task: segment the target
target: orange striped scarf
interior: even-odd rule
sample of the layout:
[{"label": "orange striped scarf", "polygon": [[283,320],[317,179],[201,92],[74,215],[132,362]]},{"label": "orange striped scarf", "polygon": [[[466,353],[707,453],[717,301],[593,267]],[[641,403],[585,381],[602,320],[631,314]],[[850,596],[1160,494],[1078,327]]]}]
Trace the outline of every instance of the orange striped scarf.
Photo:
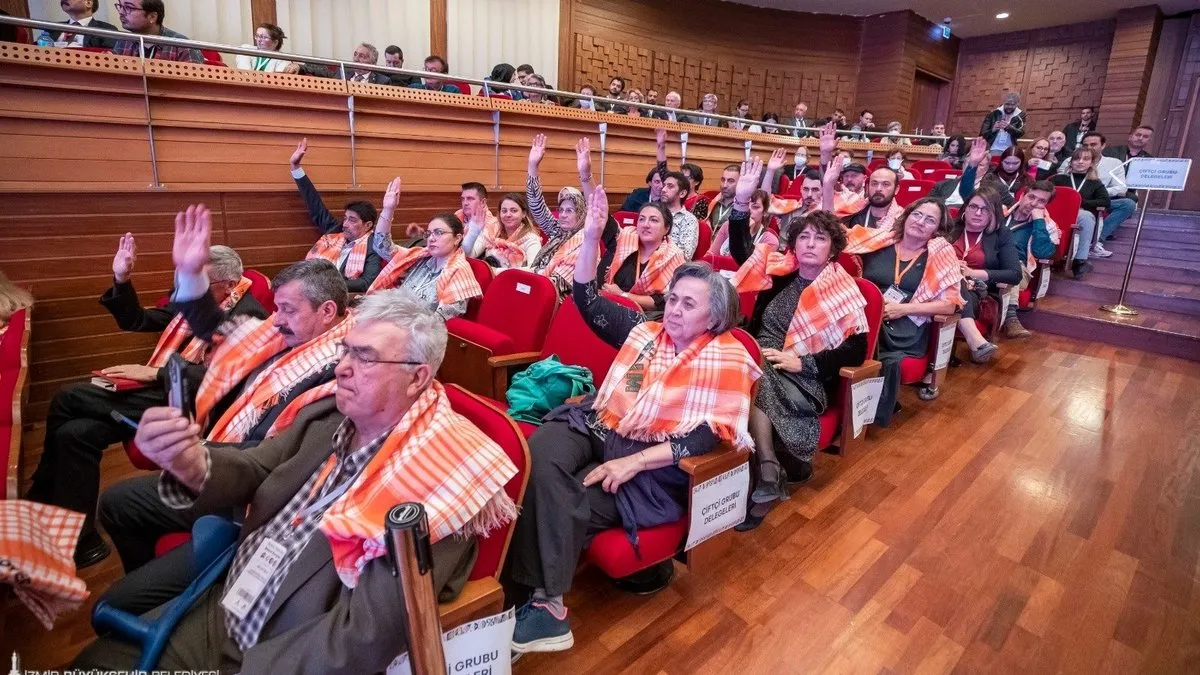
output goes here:
[{"label": "orange striped scarf", "polygon": [[[941,237],[934,237],[927,242],[928,257],[923,276],[910,302],[915,303],[938,301],[948,301],[960,308],[965,304],[960,291],[962,276],[958,257],[951,244]],[[893,230],[884,230],[855,226],[847,231],[848,242],[845,252],[860,255],[877,251],[897,243]],[[910,316],[918,324],[924,323],[924,317]]]},{"label": "orange striped scarf", "polygon": [[572,235],[560,246],[544,269],[538,273],[551,278],[557,277],[565,282],[568,286],[572,283],[575,267],[583,241],[583,233],[582,228]]},{"label": "orange striped scarf", "polygon": [[532,230],[528,231],[522,236],[516,239],[509,239],[505,238],[502,226],[498,220],[494,221],[489,221],[482,234],[485,245],[485,255],[490,255],[500,260],[505,260],[510,267],[524,267],[530,264],[533,260],[526,260],[525,245],[531,242],[531,238],[541,241],[539,235]]},{"label": "orange striped scarf", "polygon": [[[346,246],[347,238],[343,231],[322,236],[313,246],[307,254],[305,259],[322,258],[331,262],[336,266],[342,252]],[[352,248],[346,262],[343,273],[346,278],[353,279],[360,277],[363,271],[372,233],[367,234],[353,241]]]},{"label": "orange striped scarf", "polygon": [[[648,295],[665,292],[676,269],[685,263],[686,259],[682,251],[668,239],[664,239],[643,267],[640,274],[628,292],[639,295]],[[606,279],[607,283],[613,283],[618,270],[631,255],[639,255],[640,242],[635,228],[622,228],[619,235],[615,253],[608,270]]]},{"label": "orange striped scarf", "polygon": [[[188,343],[180,353],[181,357],[192,363],[202,363],[209,346],[207,342],[199,339],[187,340],[192,334],[190,327],[184,319],[182,313],[177,313],[164,330],[147,364],[150,367],[159,368],[164,367],[171,353],[177,352],[186,339]],[[230,295],[221,306],[222,310],[227,312],[232,309],[252,285],[249,279],[242,277],[236,285]]]},{"label": "orange striped scarf", "polygon": [[74,611],[89,595],[86,583],[78,577],[72,554],[76,547],[85,515],[62,508],[18,499],[2,499],[0,503],[0,571],[0,583],[12,587],[15,594],[47,630],[51,630],[58,616]]},{"label": "orange striped scarf", "polygon": [[[830,262],[802,292],[784,341],[783,351],[800,356],[813,354],[837,347],[849,336],[869,331],[869,326],[865,312],[866,301],[853,278],[837,262]],[[795,271],[797,265],[793,252],[777,253],[768,245],[759,245],[734,277],[734,284],[739,293],[760,291],[771,287],[771,276],[783,276]]]},{"label": "orange striped scarf", "polygon": [[[449,305],[482,295],[482,289],[476,279],[464,252],[459,247],[447,260],[436,282],[436,294],[439,305]],[[418,261],[429,256],[428,250],[423,247],[407,248],[396,246],[392,257],[369,288],[368,293],[399,286],[406,274]]]},{"label": "orange striped scarf", "polygon": [[[431,542],[435,543],[452,535],[481,536],[514,520],[519,508],[504,491],[504,486],[518,471],[502,448],[466,419],[454,412],[441,384],[435,381],[418,397],[347,492],[336,501],[323,516],[319,527],[329,541],[336,569],[346,587],[356,588],[362,568],[370,561],[386,554],[384,525],[388,511],[400,502],[422,503],[427,515]],[[322,467],[317,483],[322,484],[337,463],[331,456]]]},{"label": "orange striped scarf", "polygon": [[763,372],[738,339],[728,332],[715,336],[706,332],[679,353],[660,322],[645,322],[633,328],[618,354],[593,403],[600,421],[623,437],[654,443],[685,435],[707,422],[718,437],[741,450],[749,450],[753,444],[747,429],[753,384]]},{"label": "orange striped scarf", "polygon": [[[336,363],[340,356],[340,344],[354,321],[348,317],[321,335],[292,349],[262,370],[253,382],[248,382],[233,402],[212,426],[207,439],[214,442],[240,442],[259,421],[264,413],[275,405],[303,380]],[[286,348],[283,336],[269,318],[265,321],[248,320],[237,326],[215,354],[198,391],[196,409],[198,422],[203,426],[217,403],[255,370]],[[286,407],[293,409],[288,418],[294,419],[299,397]]]}]

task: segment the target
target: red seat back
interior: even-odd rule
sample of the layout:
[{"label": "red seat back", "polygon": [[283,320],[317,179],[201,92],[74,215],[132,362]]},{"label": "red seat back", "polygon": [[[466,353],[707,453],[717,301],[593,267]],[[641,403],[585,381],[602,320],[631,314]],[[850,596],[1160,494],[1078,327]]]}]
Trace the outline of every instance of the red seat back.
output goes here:
[{"label": "red seat back", "polygon": [[929,194],[932,190],[934,186],[934,182],[927,180],[901,180],[897,187],[896,200],[899,205],[905,207],[916,200]]},{"label": "red seat back", "polygon": [[866,301],[865,313],[869,324],[867,351],[868,358],[873,358],[882,324],[883,299],[880,291],[874,283],[866,279],[857,278],[856,282]]},{"label": "red seat back", "polygon": [[[453,410],[467,419],[504,450],[517,469],[516,475],[505,484],[505,492],[518,506],[522,503],[528,477],[529,449],[524,437],[513,420],[500,409],[455,384],[446,384],[445,390]],[[487,536],[478,538],[478,557],[468,579],[475,580],[491,577],[496,578],[502,568],[508,546],[515,524],[515,520],[506,526],[492,531]]]},{"label": "red seat back", "polygon": [[618,350],[609,345],[596,336],[584,320],[574,302],[569,300],[560,304],[549,329],[539,358],[544,359],[555,353],[564,364],[585,366],[592,374],[594,384],[598,389],[606,376]]},{"label": "red seat back", "polygon": [[696,249],[693,254],[692,260],[699,260],[706,255],[711,245],[712,233],[712,229],[708,220],[700,220],[698,224],[698,243]]},{"label": "red seat back", "polygon": [[486,95],[482,86],[476,95],[480,97],[485,97],[506,100],[512,100],[511,94],[507,93],[502,93],[493,91],[487,94]]},{"label": "red seat back", "polygon": [[[474,275],[483,293],[486,294],[492,280],[492,271],[489,265],[482,260],[469,257],[467,259]],[[465,313],[464,318],[474,321],[476,320],[482,304],[482,295],[470,299]]]},{"label": "red seat back", "polygon": [[961,207],[955,206],[948,206],[947,209],[949,215],[949,219],[952,221],[957,220]]},{"label": "red seat back", "polygon": [[689,197],[684,200],[684,207],[690,212],[694,207],[695,203],[704,195],[697,193],[692,193]]},{"label": "red seat back", "polygon": [[451,84],[457,86],[462,93],[467,95],[471,95],[473,90],[470,84],[464,81],[443,78],[440,81],[446,84]]},{"label": "red seat back", "polygon": [[867,168],[868,172],[868,176],[876,170],[887,166],[887,161],[886,157],[882,158],[877,158],[872,160],[869,164]]},{"label": "red seat back", "polygon": [[273,300],[273,292],[271,288],[270,280],[266,276],[254,269],[248,269],[244,271],[244,276],[251,281],[250,294],[265,308],[268,313],[272,313],[276,311],[276,306]]},{"label": "red seat back", "polygon": [[933,180],[933,176],[935,172],[943,170],[953,171],[954,169],[950,163],[942,160],[935,160],[924,159],[914,161],[910,168],[911,172],[920,179],[927,180]]},{"label": "red seat back", "polygon": [[558,293],[550,278],[525,270],[509,269],[501,272],[492,279],[483,297],[476,321],[507,335],[512,340],[514,352],[533,352],[540,351],[544,343],[558,303]]},{"label": "red seat back", "polygon": [[852,276],[857,278],[862,276],[863,268],[861,259],[858,255],[847,253],[843,251],[838,258],[838,263]]},{"label": "red seat back", "polygon": [[745,347],[754,361],[760,363],[762,360],[761,349],[754,337],[744,330],[740,328],[733,328],[732,333]]},{"label": "red seat back", "polygon": [[222,67],[228,67],[222,58],[220,52],[213,50],[200,50],[206,65]]},{"label": "red seat back", "polygon": [[945,180],[961,176],[961,170],[951,168],[934,170],[932,173],[926,174],[927,178],[935,183]]},{"label": "red seat back", "polygon": [[1072,228],[1078,217],[1078,212],[1081,207],[1081,195],[1069,186],[1056,186],[1054,198],[1049,202],[1046,208],[1047,214],[1058,226],[1061,234],[1059,244],[1055,256],[1056,261],[1065,257],[1070,246]]},{"label": "red seat back", "polygon": [[618,211],[611,215],[620,227],[629,227],[635,225],[638,216],[637,212],[631,211]]},{"label": "red seat back", "polygon": [[[0,371],[19,370],[21,366],[21,357],[22,345],[26,327],[26,318],[29,311],[27,307],[12,314],[9,319],[8,327],[0,337]],[[4,405],[4,401],[0,400],[0,405]]]},{"label": "red seat back", "polygon": [[[794,183],[792,179],[785,175],[780,175],[778,192],[775,194],[785,195],[790,194],[790,189]],[[797,183],[797,191],[799,190],[799,186]]]}]

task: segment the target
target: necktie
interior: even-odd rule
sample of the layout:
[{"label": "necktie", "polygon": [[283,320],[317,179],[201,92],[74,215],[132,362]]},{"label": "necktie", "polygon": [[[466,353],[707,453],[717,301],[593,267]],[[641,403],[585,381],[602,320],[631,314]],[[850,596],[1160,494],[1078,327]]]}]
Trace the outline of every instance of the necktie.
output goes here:
[{"label": "necktie", "polygon": [[[74,42],[76,35],[75,33],[64,30],[60,36],[58,41],[69,44]],[[73,20],[68,22],[68,27],[79,25],[78,23]]]}]

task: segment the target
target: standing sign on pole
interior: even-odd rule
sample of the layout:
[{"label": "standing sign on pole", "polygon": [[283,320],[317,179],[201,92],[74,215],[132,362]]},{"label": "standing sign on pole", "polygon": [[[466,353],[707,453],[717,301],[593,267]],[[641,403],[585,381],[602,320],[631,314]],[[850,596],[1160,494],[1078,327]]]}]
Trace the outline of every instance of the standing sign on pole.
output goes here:
[{"label": "standing sign on pole", "polygon": [[1172,191],[1181,191],[1185,189],[1192,160],[1187,158],[1132,158],[1128,163],[1126,170],[1126,184],[1129,189],[1138,189]]}]

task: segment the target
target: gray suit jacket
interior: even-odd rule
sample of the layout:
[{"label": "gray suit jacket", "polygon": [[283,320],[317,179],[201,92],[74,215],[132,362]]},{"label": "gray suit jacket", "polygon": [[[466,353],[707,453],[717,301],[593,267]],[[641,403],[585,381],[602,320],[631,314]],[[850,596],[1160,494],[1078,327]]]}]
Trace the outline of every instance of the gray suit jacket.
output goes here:
[{"label": "gray suit jacket", "polygon": [[[221,671],[252,673],[360,674],[382,672],[396,655],[407,649],[404,636],[406,618],[400,585],[386,556],[366,564],[356,589],[347,589],[336,573],[327,539],[318,531],[290,567],[269,611],[257,644],[242,654],[224,631],[224,611],[219,604],[225,581],[219,582],[196,609],[208,612],[207,635],[183,635],[179,630],[171,639],[201,640],[214,635],[222,642],[210,648],[221,653]],[[287,431],[247,451],[212,446],[210,476],[194,505],[205,513],[249,505],[249,513],[239,536],[240,542],[276,515],[331,453],[333,435],[343,419],[331,397],[306,407]],[[478,553],[474,539],[449,538],[434,545],[433,585],[442,601],[456,597],[465,584]]]}]

